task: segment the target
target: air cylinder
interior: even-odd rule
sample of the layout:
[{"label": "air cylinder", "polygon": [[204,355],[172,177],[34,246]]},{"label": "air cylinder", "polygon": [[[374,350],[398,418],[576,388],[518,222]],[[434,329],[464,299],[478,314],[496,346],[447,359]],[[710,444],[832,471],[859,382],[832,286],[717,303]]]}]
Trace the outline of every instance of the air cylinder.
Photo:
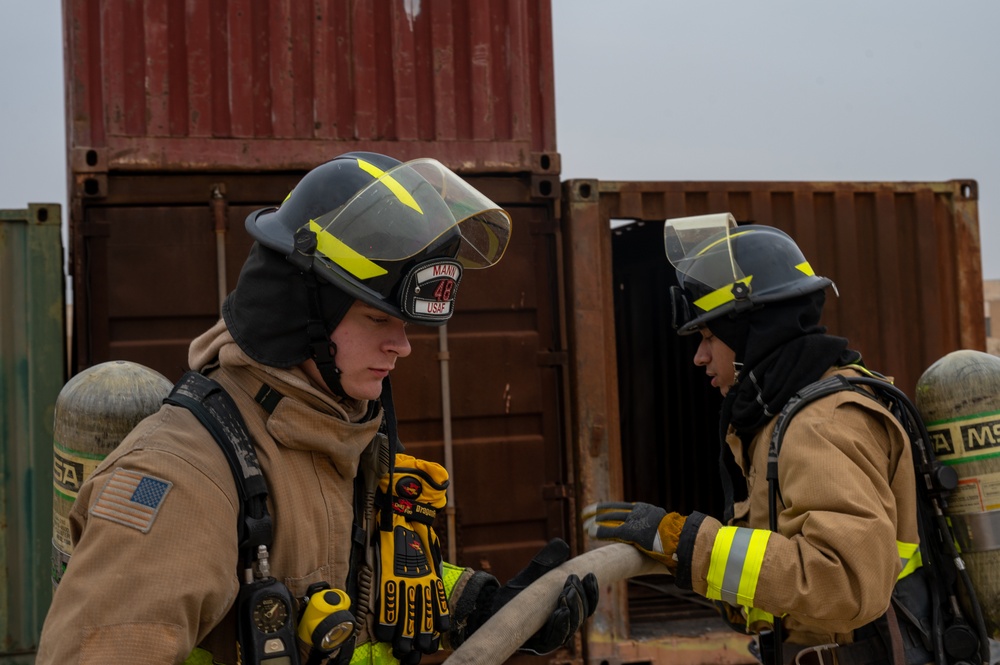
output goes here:
[{"label": "air cylinder", "polygon": [[918,380],[915,403],[928,430],[937,460],[955,469],[959,479],[958,487],[948,496],[946,510],[985,618],[987,630],[993,639],[1000,638],[1000,357],[973,350],[960,350],[948,354],[931,365]]},{"label": "air cylinder", "polygon": [[58,585],[72,552],[69,522],[69,513],[83,483],[103,460],[142,419],[157,411],[172,388],[172,383],[161,374],[143,365],[127,361],[115,360],[93,366],[72,377],[63,387],[57,397],[54,410],[53,505],[53,589]]}]

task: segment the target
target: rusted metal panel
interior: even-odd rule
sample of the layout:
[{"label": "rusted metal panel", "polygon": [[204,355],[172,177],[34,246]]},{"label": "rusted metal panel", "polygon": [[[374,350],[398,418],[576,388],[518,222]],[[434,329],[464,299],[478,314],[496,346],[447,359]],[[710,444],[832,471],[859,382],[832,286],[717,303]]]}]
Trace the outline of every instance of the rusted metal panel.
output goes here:
[{"label": "rusted metal panel", "polygon": [[389,0],[261,0],[216,0],[209,3],[172,0],[63,0],[70,161],[75,174],[132,171],[308,169],[340,153],[359,148],[384,152],[404,159],[432,155],[463,172],[557,171],[551,14],[549,0]]},{"label": "rusted metal panel", "polygon": [[[718,465],[718,414],[721,398],[693,363],[694,343],[674,334],[669,324],[667,289],[677,281],[663,251],[663,222],[666,218],[730,211],[739,222],[775,225],[794,237],[818,274],[833,278],[841,296],[828,295],[824,321],[832,334],[848,337],[870,366],[895,377],[896,384],[912,396],[919,375],[942,355],[959,348],[984,349],[985,343],[976,182],[967,180],[935,183],[683,182],[607,182],[576,180],[562,183],[568,283],[573,422],[572,427],[581,502],[607,498],[643,500],[679,510],[722,514]],[[627,600],[615,589],[612,603],[600,606],[588,634],[588,662],[615,664],[640,660],[661,663],[706,662],[753,662],[733,633],[719,632],[709,619],[691,639],[690,619],[670,615],[675,595],[640,596],[631,584]],[[594,412],[617,415],[616,431],[606,434]],[[613,324],[597,310],[613,308]],[[635,222],[612,229],[612,219]],[[603,355],[613,339],[611,360]]]}]

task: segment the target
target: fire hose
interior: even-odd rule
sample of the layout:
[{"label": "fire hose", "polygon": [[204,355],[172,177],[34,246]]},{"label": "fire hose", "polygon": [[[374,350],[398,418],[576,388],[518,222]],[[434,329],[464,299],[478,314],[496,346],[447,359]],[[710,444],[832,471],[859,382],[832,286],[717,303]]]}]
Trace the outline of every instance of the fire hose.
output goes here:
[{"label": "fire hose", "polygon": [[570,559],[541,577],[507,603],[444,661],[444,665],[499,665],[505,661],[530,637],[544,625],[549,610],[539,612],[539,608],[553,608],[569,574],[576,574],[581,577],[593,571],[602,589],[615,582],[641,575],[666,573],[664,565],[644,555],[631,545],[620,543],[611,543]]}]

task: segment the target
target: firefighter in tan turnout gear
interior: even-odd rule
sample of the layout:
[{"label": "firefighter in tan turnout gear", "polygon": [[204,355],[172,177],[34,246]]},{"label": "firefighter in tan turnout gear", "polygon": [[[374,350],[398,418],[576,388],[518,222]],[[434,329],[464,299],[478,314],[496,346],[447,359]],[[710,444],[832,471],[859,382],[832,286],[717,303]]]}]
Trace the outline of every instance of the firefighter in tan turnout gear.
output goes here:
[{"label": "firefighter in tan turnout gear", "polygon": [[[666,251],[681,284],[672,291],[673,322],[679,333],[702,336],[693,359],[723,396],[720,438],[744,474],[746,499],[733,501],[732,481],[723,469],[727,513],[722,520],[698,513],[683,515],[644,503],[604,502],[584,509],[585,523],[592,537],[631,543],[665,564],[679,586],[715,600],[729,622],[758,635],[751,648],[764,663],[785,662],[838,663],[925,663],[933,660],[925,634],[889,606],[894,587],[921,578],[915,476],[909,438],[895,417],[877,401],[852,391],[838,391],[809,402],[788,421],[776,465],[776,493],[769,497],[769,444],[781,410],[800,389],[833,375],[871,377],[858,352],[848,349],[848,340],[827,335],[819,323],[829,279],[816,275],[793,240],[778,229],[754,225],[737,227],[730,214],[668,220],[665,226]],[[917,614],[926,606],[926,584],[915,582]]]},{"label": "firefighter in tan turnout gear", "polygon": [[[502,257],[511,231],[509,214],[435,160],[419,159],[403,164],[382,154],[345,153],[309,172],[279,207],[259,210],[247,217],[247,229],[256,241],[217,324],[190,344],[188,372],[159,411],[141,422],[83,485],[70,517],[74,549],[44,625],[37,663],[221,663],[318,663],[412,663],[440,648],[456,648],[519,590],[569,557],[565,542],[552,540],[520,574],[503,586],[489,574],[443,562],[432,523],[447,494],[448,474],[442,466],[400,452],[388,379],[397,362],[411,353],[406,324],[441,325],[451,316],[463,270],[489,267]],[[596,579],[572,575],[567,581],[544,626],[522,646],[527,652],[548,653],[568,643],[598,602]],[[226,393],[237,409],[223,408]]]}]

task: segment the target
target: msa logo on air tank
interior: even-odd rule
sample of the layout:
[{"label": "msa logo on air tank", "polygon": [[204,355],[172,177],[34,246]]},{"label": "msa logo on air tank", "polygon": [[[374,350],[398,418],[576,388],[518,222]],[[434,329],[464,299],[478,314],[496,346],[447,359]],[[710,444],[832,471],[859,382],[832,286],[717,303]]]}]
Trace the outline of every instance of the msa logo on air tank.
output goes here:
[{"label": "msa logo on air tank", "polygon": [[74,461],[66,458],[55,451],[53,458],[53,468],[54,482],[57,487],[76,496],[85,477],[85,469],[83,463]]},{"label": "msa logo on air tank", "polygon": [[995,449],[1000,449],[1000,420],[981,422],[961,426],[961,432],[963,444],[966,453],[975,453]]},{"label": "msa logo on air tank", "polygon": [[1000,454],[1000,418],[993,414],[965,419],[958,419],[929,425],[928,430],[935,455],[944,460],[989,454]]}]

